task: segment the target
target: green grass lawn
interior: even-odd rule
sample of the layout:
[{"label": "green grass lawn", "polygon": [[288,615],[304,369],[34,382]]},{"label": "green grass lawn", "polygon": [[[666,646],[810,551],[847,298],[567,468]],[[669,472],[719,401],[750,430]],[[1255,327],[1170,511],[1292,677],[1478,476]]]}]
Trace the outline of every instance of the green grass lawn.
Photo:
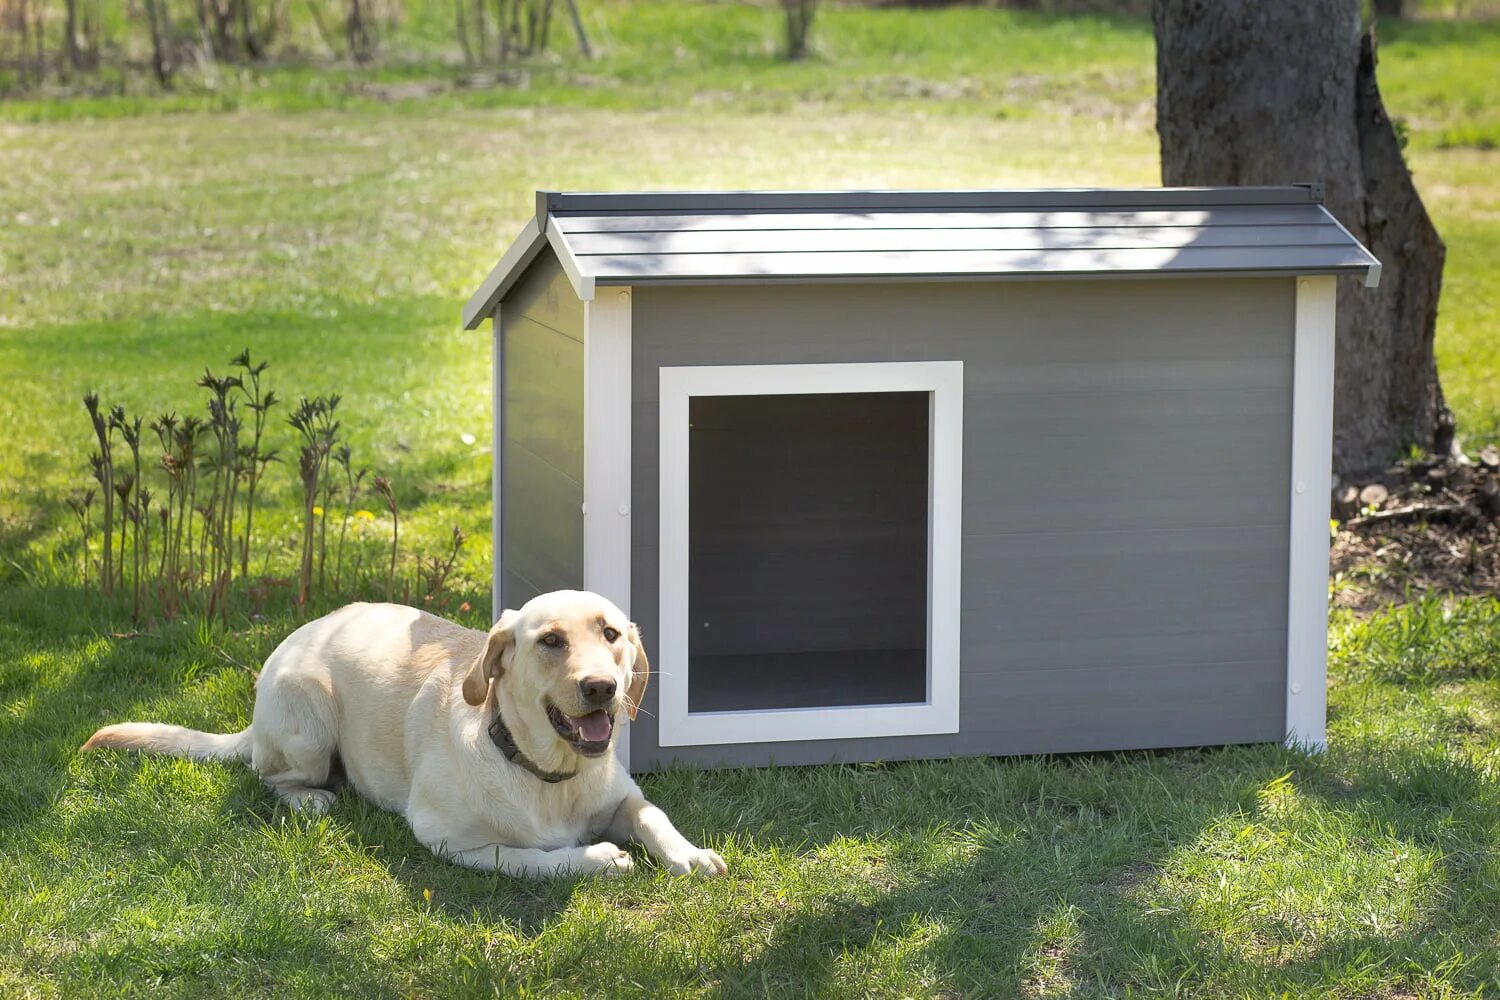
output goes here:
[{"label": "green grass lawn", "polygon": [[[1151,34],[1142,21],[1061,20],[967,9],[930,14],[830,9],[819,25],[819,60],[789,68],[773,59],[775,18],[751,6],[603,7],[607,58],[537,64],[528,91],[447,92],[390,103],[367,96],[356,71],[291,70],[237,83],[219,95],[0,105],[0,836],[0,994],[559,995],[1442,997],[1500,990],[1500,675],[1492,604],[1447,616],[1433,603],[1371,622],[1337,619],[1328,754],[1311,758],[1274,747],[1102,756],[653,775],[644,785],[689,836],[723,852],[732,874],[719,882],[674,880],[647,867],[620,881],[525,883],[436,862],[397,820],[347,795],[319,822],[290,818],[245,768],[74,753],[101,722],[153,717],[226,731],[246,723],[253,669],[296,622],[276,608],[220,626],[152,623],[133,636],[127,613],[79,588],[75,534],[62,498],[87,478],[86,388],[147,414],[202,405],[192,380],[249,345],[280,396],[339,391],[355,458],[394,477],[409,546],[430,553],[455,524],[470,532],[457,597],[488,607],[488,335],[458,331],[458,307],[530,212],[532,188],[1150,185],[1159,179],[1151,120]],[[1495,125],[1500,28],[1433,24],[1387,33],[1383,78],[1391,107],[1409,124],[1414,170],[1451,249],[1438,343],[1445,386],[1470,444],[1500,435],[1500,152],[1482,147]],[[274,467],[262,523],[273,572],[288,573],[295,543],[293,471]],[[436,58],[381,79],[434,79]],[[380,550],[385,521],[362,544]]]}]

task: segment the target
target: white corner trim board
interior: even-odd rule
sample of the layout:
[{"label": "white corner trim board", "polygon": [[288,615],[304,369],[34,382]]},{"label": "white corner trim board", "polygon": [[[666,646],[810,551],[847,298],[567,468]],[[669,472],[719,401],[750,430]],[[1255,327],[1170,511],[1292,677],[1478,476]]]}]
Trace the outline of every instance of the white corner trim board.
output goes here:
[{"label": "white corner trim board", "polygon": [[[584,303],[584,588],[607,597],[629,615],[631,602],[631,437],[632,291],[628,287],[601,288],[600,294]],[[622,719],[615,750],[625,768],[629,767],[629,725]]]},{"label": "white corner trim board", "polygon": [[498,620],[503,610],[503,582],[504,576],[503,527],[504,373],[504,341],[500,307],[496,305],[492,320],[492,567],[492,621]]},{"label": "white corner trim board", "polygon": [[1297,279],[1295,314],[1287,646],[1286,744],[1317,752],[1326,746],[1326,676],[1328,611],[1329,499],[1331,483],[1335,333],[1335,277],[1305,277]]},{"label": "white corner trim board", "polygon": [[[657,659],[659,745],[672,746],[748,743],[878,737],[958,732],[959,724],[963,373],[962,361],[666,367],[660,369],[660,611]],[[929,393],[928,514],[927,699],[913,704],[689,713],[689,406],[691,397],[915,391]]]}]

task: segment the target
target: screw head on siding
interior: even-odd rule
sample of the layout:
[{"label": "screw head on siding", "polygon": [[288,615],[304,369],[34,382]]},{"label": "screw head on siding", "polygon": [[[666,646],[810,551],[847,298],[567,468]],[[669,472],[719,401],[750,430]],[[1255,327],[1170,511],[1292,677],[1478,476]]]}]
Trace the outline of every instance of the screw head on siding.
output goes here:
[{"label": "screw head on siding", "polygon": [[1302,684],[1295,682],[1290,685],[1290,692],[1293,694],[1300,694],[1302,690]]}]

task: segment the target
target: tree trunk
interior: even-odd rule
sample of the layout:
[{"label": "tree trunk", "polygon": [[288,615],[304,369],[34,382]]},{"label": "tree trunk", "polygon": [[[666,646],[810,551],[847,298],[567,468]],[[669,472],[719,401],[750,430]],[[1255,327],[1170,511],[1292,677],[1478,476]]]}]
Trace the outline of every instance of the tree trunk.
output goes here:
[{"label": "tree trunk", "polygon": [[1404,15],[1404,0],[1374,0],[1373,7],[1375,14],[1379,17],[1387,17],[1400,20]]},{"label": "tree trunk", "polygon": [[232,55],[232,50],[229,39],[230,35],[231,11],[225,6],[221,6],[220,0],[209,0],[208,5],[212,20],[212,41],[216,59],[229,59]]},{"label": "tree trunk", "polygon": [[1373,291],[1342,280],[1339,287],[1335,403],[1334,466],[1341,473],[1355,473],[1385,464],[1412,445],[1446,454],[1451,447],[1453,426],[1437,376],[1432,346],[1445,249],[1416,191],[1376,85],[1373,36],[1360,34],[1360,0],[1322,0],[1269,4],[1254,0],[1156,0],[1158,123],[1165,185],[1251,185],[1322,182],[1328,208],[1384,264],[1381,286]]},{"label": "tree trunk", "polygon": [[250,60],[259,61],[263,56],[263,51],[254,29],[252,13],[252,0],[236,0],[236,12],[240,34],[240,41],[244,53]]},{"label": "tree trunk", "polygon": [[98,0],[91,0],[83,12],[82,25],[85,47],[83,55],[85,68],[91,71],[98,71],[101,61],[101,38],[103,30],[103,14]]},{"label": "tree trunk", "polygon": [[375,45],[374,30],[361,0],[348,0],[347,4],[345,28],[348,50],[357,63],[367,63],[373,58]]},{"label": "tree trunk", "polygon": [[78,45],[78,31],[77,0],[65,0],[64,47],[68,66],[72,71],[77,72],[82,68],[81,55]]},{"label": "tree trunk", "polygon": [[165,23],[166,12],[160,8],[160,0],[144,0],[152,47],[152,60],[153,70],[161,86],[165,89],[170,89],[172,85],[171,69],[168,60],[165,41],[166,27]]},{"label": "tree trunk", "polygon": [[455,14],[455,29],[464,58],[465,65],[472,65],[475,61],[468,34],[464,13],[465,0],[455,0],[454,6]]},{"label": "tree trunk", "polygon": [[805,58],[808,54],[808,39],[818,0],[781,0],[785,20],[786,50],[785,55],[788,60],[796,61]]},{"label": "tree trunk", "polygon": [[592,51],[577,4],[577,0],[565,0],[573,27],[578,41],[580,52],[585,59],[592,58]]}]

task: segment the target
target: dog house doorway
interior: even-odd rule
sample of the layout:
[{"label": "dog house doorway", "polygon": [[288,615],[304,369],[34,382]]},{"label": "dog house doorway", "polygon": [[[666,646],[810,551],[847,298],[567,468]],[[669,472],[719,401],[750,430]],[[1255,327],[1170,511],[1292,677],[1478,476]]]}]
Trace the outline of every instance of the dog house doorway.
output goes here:
[{"label": "dog house doorway", "polygon": [[962,364],[957,362],[663,368],[661,372],[661,734],[663,745],[951,732],[957,729],[958,536],[961,483]]}]

